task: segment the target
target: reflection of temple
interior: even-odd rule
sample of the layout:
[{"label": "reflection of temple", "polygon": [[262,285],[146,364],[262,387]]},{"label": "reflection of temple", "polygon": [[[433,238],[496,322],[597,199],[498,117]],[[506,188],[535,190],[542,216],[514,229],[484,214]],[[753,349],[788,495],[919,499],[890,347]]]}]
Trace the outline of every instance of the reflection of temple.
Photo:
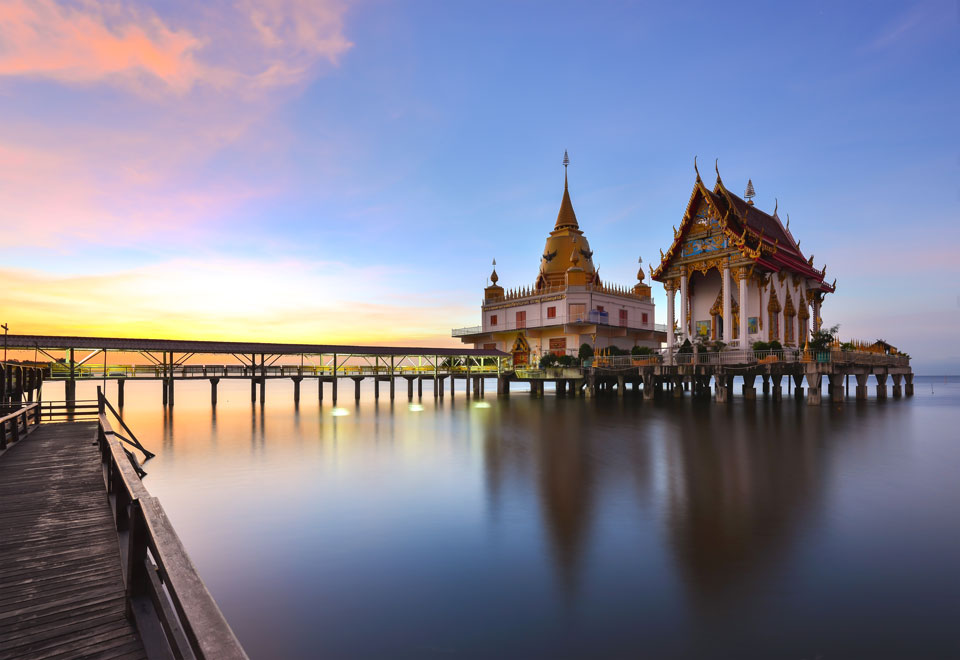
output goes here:
[{"label": "reflection of temple", "polygon": [[700,415],[685,416],[672,441],[667,446],[667,461],[670,478],[667,507],[674,560],[691,596],[702,604],[724,604],[732,589],[743,589],[783,554],[799,530],[801,520],[815,500],[819,474],[818,438],[816,429],[808,429],[798,420],[781,418],[774,412],[766,419],[740,413],[728,416],[706,407]]},{"label": "reflection of temple", "polygon": [[666,338],[664,332],[656,332],[654,322],[654,307],[649,286],[644,282],[642,268],[638,275],[638,282],[631,287],[603,284],[594,263],[593,252],[579,225],[570,197],[565,173],[564,192],[555,225],[547,238],[535,283],[531,286],[508,291],[499,285],[496,270],[490,276],[491,283],[484,291],[481,327],[453,331],[453,335],[478,348],[493,348],[513,353],[515,365],[527,364],[533,356],[549,353],[562,354],[575,353],[584,342],[598,348],[613,346],[628,349],[636,345],[656,347]]},{"label": "reflection of temple", "polygon": [[[825,271],[814,268],[812,255],[806,259],[789,229],[789,219],[784,226],[775,209],[771,216],[753,206],[753,185],[748,181],[746,201],[726,189],[718,173],[714,189],[707,189],[697,172],[694,188],[679,229],[674,228],[674,241],[652,274],[653,279],[663,283],[667,293],[667,324],[669,329],[675,326],[674,294],[680,291],[679,332],[681,337],[721,341],[746,347],[748,342],[778,340],[781,344],[796,346],[803,344],[811,329],[819,328],[819,311],[824,295],[835,290],[835,286],[824,282]],[[668,332],[667,343],[671,348],[675,341],[674,332]]]},{"label": "reflection of temple", "polygon": [[[501,407],[501,412],[508,417],[487,428],[489,434],[485,442],[485,466],[488,492],[496,508],[502,494],[514,497],[531,488],[536,488],[542,520],[561,582],[569,590],[575,586],[580,558],[589,538],[596,477],[589,449],[591,441],[586,429],[590,422],[583,409],[564,407],[546,410],[538,406]],[[504,431],[517,432],[516,436],[504,435]]]}]

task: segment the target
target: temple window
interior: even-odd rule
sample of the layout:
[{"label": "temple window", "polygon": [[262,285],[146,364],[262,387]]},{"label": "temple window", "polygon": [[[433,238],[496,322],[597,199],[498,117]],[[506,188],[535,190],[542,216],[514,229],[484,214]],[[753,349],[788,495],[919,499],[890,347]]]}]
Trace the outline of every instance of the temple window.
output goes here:
[{"label": "temple window", "polygon": [[605,311],[604,306],[600,305],[597,305],[596,307],[596,311],[601,313]]},{"label": "temple window", "polygon": [[526,328],[526,311],[516,311],[516,328]]},{"label": "temple window", "polygon": [[567,341],[566,337],[561,337],[557,338],[549,338],[549,349],[551,353],[558,355],[562,355],[566,354]]},{"label": "temple window", "polygon": [[628,310],[622,308],[619,312],[619,326],[628,326]]},{"label": "temple window", "polygon": [[586,305],[582,303],[575,304],[569,304],[569,321],[577,321],[584,320],[586,316]]},{"label": "temple window", "polygon": [[556,306],[552,306],[547,308],[547,318],[551,319],[556,318]]},{"label": "temple window", "polygon": [[768,326],[769,334],[769,341],[779,340],[779,313],[775,311],[771,311],[769,314],[769,322]]},{"label": "temple window", "polygon": [[490,318],[490,323],[492,326],[496,326],[498,322],[498,317],[496,314],[492,314]]},{"label": "temple window", "polygon": [[642,322],[643,326],[648,324],[648,320],[649,318],[648,313],[642,313]]}]

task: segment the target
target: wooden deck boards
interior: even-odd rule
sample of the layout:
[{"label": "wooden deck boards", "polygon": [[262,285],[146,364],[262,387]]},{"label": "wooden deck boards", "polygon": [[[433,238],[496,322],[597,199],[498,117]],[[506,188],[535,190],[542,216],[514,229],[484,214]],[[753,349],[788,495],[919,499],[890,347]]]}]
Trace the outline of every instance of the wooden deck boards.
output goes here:
[{"label": "wooden deck boards", "polygon": [[55,658],[146,658],[143,645],[134,625],[125,616],[124,589],[117,536],[103,481],[101,463],[96,443],[97,423],[42,424],[29,438],[13,446],[0,457],[0,659]]}]

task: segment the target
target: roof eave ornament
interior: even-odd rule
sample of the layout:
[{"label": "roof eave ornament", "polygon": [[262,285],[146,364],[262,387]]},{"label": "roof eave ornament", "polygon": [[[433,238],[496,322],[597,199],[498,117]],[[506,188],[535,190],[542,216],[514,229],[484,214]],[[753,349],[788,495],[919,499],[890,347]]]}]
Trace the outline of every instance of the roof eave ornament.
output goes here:
[{"label": "roof eave ornament", "polygon": [[702,182],[701,178],[697,165],[697,156],[695,155],[694,163],[694,167],[696,175],[696,179],[698,182]]},{"label": "roof eave ornament", "polygon": [[724,187],[723,184],[719,171],[718,166],[718,157],[715,161],[715,169],[717,177],[717,183],[722,187]]}]

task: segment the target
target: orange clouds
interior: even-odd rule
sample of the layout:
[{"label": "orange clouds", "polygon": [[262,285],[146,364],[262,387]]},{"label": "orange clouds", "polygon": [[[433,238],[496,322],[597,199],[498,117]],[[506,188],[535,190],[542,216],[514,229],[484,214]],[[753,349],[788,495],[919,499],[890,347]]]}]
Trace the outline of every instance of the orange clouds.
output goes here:
[{"label": "orange clouds", "polygon": [[5,0],[0,7],[0,76],[21,76],[47,78],[74,84],[111,83],[140,91],[156,93],[158,87],[183,95],[201,82],[220,88],[290,85],[303,79],[318,60],[325,59],[333,63],[353,45],[342,35],[344,6],[336,0],[268,0],[264,2],[215,3],[217,11],[176,28],[141,3],[88,1],[73,5],[51,0]]}]

